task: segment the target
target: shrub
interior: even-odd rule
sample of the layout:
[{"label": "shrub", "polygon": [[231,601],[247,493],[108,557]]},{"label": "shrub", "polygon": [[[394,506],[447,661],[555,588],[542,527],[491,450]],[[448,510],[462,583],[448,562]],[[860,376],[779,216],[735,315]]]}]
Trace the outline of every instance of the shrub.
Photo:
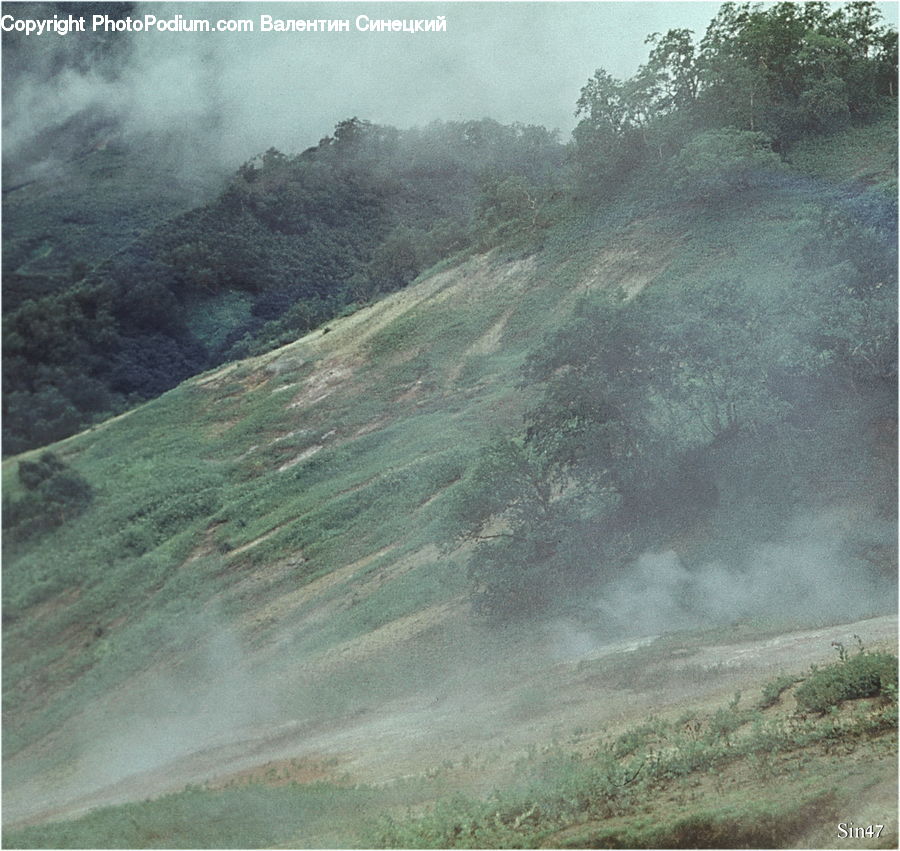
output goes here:
[{"label": "shrub", "polygon": [[724,128],[703,133],[694,138],[675,159],[670,172],[677,190],[691,197],[708,200],[728,197],[733,193],[747,189],[763,174],[780,170],[782,166],[779,156],[772,151],[769,140],[763,133],[739,130],[734,128]]},{"label": "shrub", "polygon": [[3,509],[3,527],[9,531],[13,539],[24,539],[56,527],[85,510],[93,498],[93,491],[90,485],[80,474],[66,466],[54,453],[46,451],[35,461],[22,460],[18,467],[18,480],[26,491],[19,499],[13,499],[5,494]]},{"label": "shrub", "polygon": [[869,653],[862,651],[856,655],[820,669],[813,668],[811,674],[797,689],[795,694],[798,706],[801,710],[822,713],[846,700],[884,695],[890,699],[896,697],[898,678],[898,657],[889,653]]},{"label": "shrub", "polygon": [[782,675],[766,683],[763,689],[758,705],[758,709],[766,709],[774,705],[779,701],[781,694],[797,682],[797,677],[789,675]]}]

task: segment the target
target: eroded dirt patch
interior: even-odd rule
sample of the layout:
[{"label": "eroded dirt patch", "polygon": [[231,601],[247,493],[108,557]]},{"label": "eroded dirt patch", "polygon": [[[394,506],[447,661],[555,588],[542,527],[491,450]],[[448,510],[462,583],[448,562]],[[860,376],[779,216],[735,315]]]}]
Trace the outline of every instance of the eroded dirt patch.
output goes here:
[{"label": "eroded dirt patch", "polygon": [[615,242],[601,249],[580,282],[578,289],[585,292],[597,289],[621,290],[630,300],[662,275],[681,248],[676,240],[651,231],[644,224],[637,222],[626,230]]},{"label": "eroded dirt patch", "polygon": [[301,389],[292,399],[288,407],[293,408],[307,408],[323,400],[332,394],[339,388],[345,385],[354,374],[358,363],[334,361],[318,370],[301,384]]},{"label": "eroded dirt patch", "polygon": [[[250,612],[245,616],[244,620],[257,623],[284,623],[291,613],[313,601],[318,597],[336,586],[347,581],[374,561],[395,549],[397,545],[390,545],[310,582],[295,590],[281,595],[266,605]],[[296,554],[286,560],[289,568],[292,569],[298,565]],[[266,569],[278,571],[285,560]]]},{"label": "eroded dirt patch", "polygon": [[437,604],[392,621],[372,631],[359,639],[353,639],[337,645],[304,665],[304,669],[319,672],[327,671],[346,664],[354,664],[387,651],[398,644],[412,640],[423,633],[440,625],[461,612],[465,605],[463,601],[452,601],[447,603]]},{"label": "eroded dirt patch", "polygon": [[333,783],[341,783],[340,760],[337,756],[317,757],[309,755],[301,758],[292,758],[271,760],[262,764],[224,775],[206,783],[205,789],[219,789],[254,783],[260,783],[272,786],[280,786],[296,783],[304,784],[327,781]]}]

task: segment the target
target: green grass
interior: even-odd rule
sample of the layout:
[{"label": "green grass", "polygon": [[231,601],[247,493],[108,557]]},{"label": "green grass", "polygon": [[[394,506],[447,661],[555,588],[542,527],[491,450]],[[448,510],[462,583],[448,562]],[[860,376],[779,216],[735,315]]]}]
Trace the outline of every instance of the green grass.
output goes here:
[{"label": "green grass", "polygon": [[[784,715],[768,718],[758,710],[741,709],[738,696],[728,705],[708,714],[688,714],[672,721],[653,718],[601,743],[589,753],[557,751],[536,764],[529,762],[519,766],[520,782],[481,800],[458,795],[439,800],[427,814],[402,818],[387,816],[365,839],[368,846],[392,848],[671,847],[780,847],[808,827],[812,815],[824,817],[841,773],[823,758],[835,748],[873,747],[875,753],[896,750],[896,701],[860,707],[857,713],[813,720]],[[737,783],[749,785],[753,790],[735,790]]]},{"label": "green grass", "polygon": [[252,784],[214,791],[196,787],[152,801],[99,809],[73,821],[4,832],[4,846],[11,848],[253,848],[283,845],[294,847],[351,847],[354,832],[366,814],[396,802],[398,794],[411,795],[411,790],[405,788],[387,792],[366,788],[346,788],[324,782],[308,785],[291,784],[279,787]]},{"label": "green grass", "polygon": [[[7,705],[16,708],[7,724],[7,756],[55,727],[76,707],[115,685],[148,662],[146,647],[165,653],[152,638],[162,624],[171,623],[226,593],[233,563],[254,570],[300,553],[304,561],[274,588],[228,600],[232,617],[268,599],[387,546],[397,546],[397,558],[443,537],[443,503],[498,418],[494,407],[515,392],[517,360],[505,353],[489,372],[493,381],[473,393],[436,394],[433,381],[421,407],[412,402],[399,410],[395,397],[406,388],[404,375],[375,363],[362,365],[348,389],[300,414],[288,406],[297,390],[272,391],[291,382],[301,388],[321,357],[312,347],[302,347],[265,366],[241,363],[220,381],[204,385],[190,381],[121,418],[59,444],[60,457],[90,484],[96,496],[87,510],[56,531],[19,544],[7,541],[4,599],[8,640],[22,647],[23,659],[9,659],[5,684]],[[428,578],[420,585],[410,580],[377,595],[360,610],[334,620],[316,642],[319,647],[349,639],[431,601],[460,593],[459,568],[442,560],[417,573]],[[453,347],[474,342],[495,318],[463,304],[446,327],[427,313],[418,341],[440,349],[448,364]],[[44,668],[56,659],[66,691],[43,700],[17,697],[37,666]],[[324,448],[304,462],[278,473],[277,468],[320,440]],[[16,458],[3,467],[6,494],[17,497]],[[76,647],[59,645],[57,636],[68,632],[85,636]],[[24,614],[41,603],[51,608],[35,625]],[[95,642],[90,631],[124,621]],[[516,401],[500,419],[515,422]],[[230,554],[269,535],[241,556]],[[382,426],[354,437],[374,421]]]},{"label": "green grass", "polygon": [[802,832],[813,821],[822,817],[833,797],[827,787],[820,787],[779,800],[764,799],[756,802],[749,801],[739,795],[724,795],[711,807],[699,809],[692,807],[673,808],[662,824],[660,818],[638,815],[603,825],[596,824],[565,837],[558,847],[643,848],[749,848],[782,847],[789,838]]},{"label": "green grass", "polygon": [[896,192],[897,152],[897,120],[895,114],[872,125],[847,129],[828,136],[810,138],[795,145],[787,156],[793,169],[831,181],[848,181],[853,180],[882,185],[889,190],[892,186]]},{"label": "green grass", "polygon": [[[77,588],[82,596],[63,615],[73,621],[101,616],[108,622],[129,611],[152,589],[164,599],[183,562],[207,541],[224,563],[232,551],[273,533],[240,558],[245,565],[262,566],[301,551],[307,562],[289,580],[298,585],[400,540],[411,549],[442,536],[442,497],[420,512],[420,507],[436,494],[449,495],[481,445],[493,432],[517,429],[528,398],[520,386],[519,366],[544,334],[567,319],[559,296],[577,287],[604,246],[614,248],[627,221],[603,212],[574,218],[546,232],[532,282],[513,303],[475,288],[467,297],[417,309],[398,318],[368,341],[369,359],[340,391],[300,415],[287,406],[295,391],[271,392],[293,382],[301,389],[323,356],[310,345],[282,356],[285,365],[238,364],[223,381],[203,386],[190,381],[116,422],[60,444],[61,455],[95,489],[91,509],[52,534],[8,551],[4,607],[13,620],[31,606]],[[687,281],[715,280],[740,265],[759,287],[779,291],[788,265],[793,276],[810,274],[796,258],[795,241],[812,227],[809,205],[785,197],[729,206],[705,217],[667,211],[629,237],[635,244],[661,233],[683,242],[683,249],[660,274],[658,285],[675,289]],[[465,352],[512,306],[499,349],[462,362],[455,386],[447,378]],[[180,577],[175,585],[196,607],[221,589],[199,566],[191,582]],[[319,442],[323,450],[280,474],[277,468]],[[423,381],[422,399],[403,404],[395,400],[415,381]],[[397,587],[397,601],[382,600],[386,614],[404,610],[408,589]],[[336,641],[359,633],[353,619],[332,629]],[[487,275],[503,274],[505,258],[497,256]],[[269,383],[248,391],[260,369]],[[4,465],[4,480],[14,479],[15,459]],[[482,261],[474,257],[459,268],[463,275]],[[372,432],[352,437],[373,422],[384,423]]]}]

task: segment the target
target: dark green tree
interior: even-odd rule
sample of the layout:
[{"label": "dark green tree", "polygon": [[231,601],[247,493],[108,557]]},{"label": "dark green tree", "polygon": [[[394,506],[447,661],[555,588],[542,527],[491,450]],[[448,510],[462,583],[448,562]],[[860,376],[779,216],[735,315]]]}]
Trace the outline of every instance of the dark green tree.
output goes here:
[{"label": "dark green tree", "polygon": [[783,170],[781,158],[772,151],[769,139],[763,133],[723,128],[702,133],[694,137],[672,161],[669,170],[673,188],[686,198],[712,201],[733,199],[739,193]]},{"label": "dark green tree", "polygon": [[16,499],[4,494],[3,524],[14,540],[20,541],[59,526],[87,509],[93,498],[93,490],[86,480],[62,461],[55,453],[48,451],[35,460],[21,460],[18,465],[17,477],[25,492]]}]

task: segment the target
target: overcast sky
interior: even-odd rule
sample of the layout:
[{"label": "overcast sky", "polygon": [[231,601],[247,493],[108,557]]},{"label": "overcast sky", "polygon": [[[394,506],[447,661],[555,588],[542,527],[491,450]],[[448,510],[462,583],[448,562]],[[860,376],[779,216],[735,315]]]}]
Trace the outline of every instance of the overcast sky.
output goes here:
[{"label": "overcast sky", "polygon": [[[128,69],[115,84],[92,73],[71,73],[49,86],[37,75],[5,102],[4,129],[18,142],[43,121],[56,120],[94,101],[119,110],[137,129],[177,128],[194,137],[210,157],[235,164],[272,145],[292,153],[314,144],[340,120],[354,116],[401,127],[433,121],[491,117],[505,123],[517,121],[561,129],[564,140],[574,125],[574,109],[581,87],[599,66],[622,78],[631,75],[647,57],[646,35],[686,26],[700,38],[720,4],[701,2],[438,2],[424,3],[144,3],[138,10],[164,17],[259,19],[261,13],[280,18],[351,19],[350,32],[203,34],[157,32],[116,36],[128,40]],[[446,15],[446,33],[356,32],[353,22],[361,13],[373,18],[427,19]],[[78,50],[79,34],[32,36],[34,50]],[[27,6],[6,3],[3,10],[23,14]],[[883,10],[896,21],[896,5],[884,4]]]},{"label": "overcast sky", "polygon": [[241,5],[236,11],[266,12],[280,17],[297,16],[351,18],[361,13],[380,18],[434,18],[438,13],[447,15],[447,33],[255,34],[230,37],[234,52],[228,60],[227,76],[237,84],[244,73],[248,89],[264,114],[303,102],[303,108],[326,123],[353,114],[401,126],[442,118],[446,120],[490,116],[503,122],[520,121],[558,127],[566,133],[574,126],[574,106],[581,87],[599,65],[619,76],[630,75],[647,56],[646,35],[683,25],[702,33],[719,4],[702,2],[490,3],[390,3]]},{"label": "overcast sky", "polygon": [[[230,43],[221,81],[227,87],[240,87],[252,103],[226,97],[237,118],[253,114],[260,127],[270,128],[281,146],[287,146],[293,133],[306,131],[305,142],[314,142],[338,120],[353,115],[403,127],[436,119],[451,120],[489,116],[505,123],[518,121],[560,128],[566,136],[574,125],[574,110],[579,91],[597,67],[603,66],[617,76],[629,76],[647,56],[646,35],[684,25],[702,33],[719,4],[702,2],[484,3],[431,3],[243,4],[229,11],[267,13],[277,16],[351,18],[351,33],[235,35],[222,40]],[[447,17],[446,33],[362,33],[353,31],[353,22],[360,13],[376,18],[432,18],[441,13]],[[279,116],[300,114],[302,121],[285,123]]]}]

